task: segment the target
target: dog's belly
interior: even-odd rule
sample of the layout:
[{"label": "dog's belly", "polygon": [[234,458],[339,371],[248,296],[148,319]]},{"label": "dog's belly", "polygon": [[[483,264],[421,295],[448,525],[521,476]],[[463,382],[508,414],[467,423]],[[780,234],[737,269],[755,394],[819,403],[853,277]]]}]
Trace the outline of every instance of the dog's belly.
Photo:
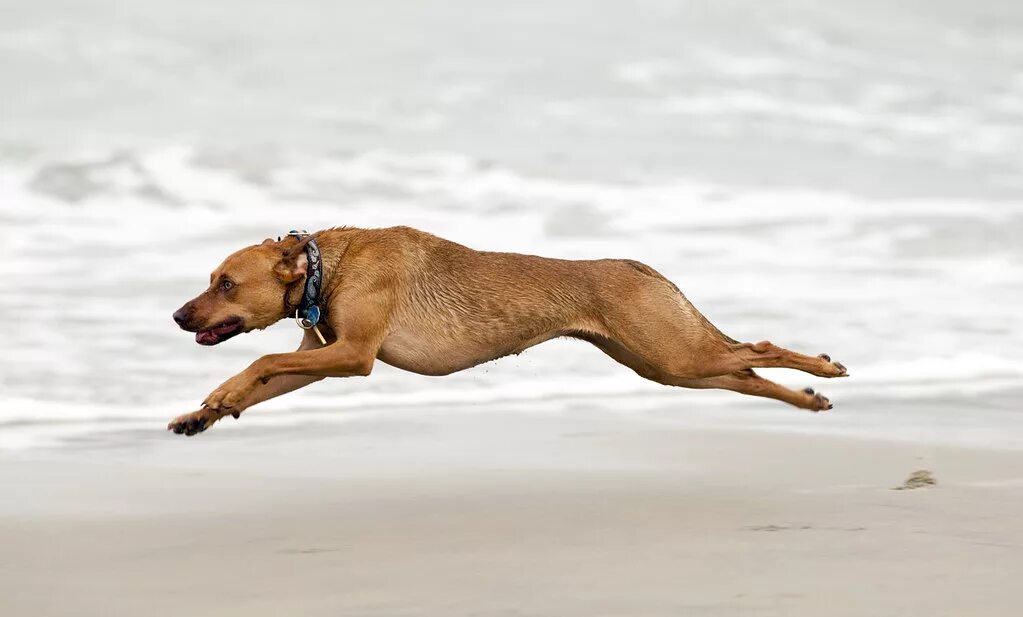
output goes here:
[{"label": "dog's belly", "polygon": [[522,351],[527,348],[556,336],[557,334],[544,335],[525,338],[512,335],[495,345],[493,340],[483,344],[471,336],[461,336],[445,333],[414,332],[407,330],[396,330],[386,338],[378,352],[377,358],[388,365],[419,374],[435,376],[447,375],[491,360]]}]

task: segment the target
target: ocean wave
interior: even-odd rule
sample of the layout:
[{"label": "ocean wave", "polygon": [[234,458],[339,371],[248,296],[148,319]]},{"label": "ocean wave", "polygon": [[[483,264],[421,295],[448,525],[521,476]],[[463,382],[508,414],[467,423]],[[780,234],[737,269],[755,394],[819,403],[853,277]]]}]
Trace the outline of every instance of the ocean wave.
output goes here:
[{"label": "ocean wave", "polygon": [[[870,392],[900,406],[911,400],[925,409],[912,420],[923,425],[938,417],[929,402],[936,396],[970,396],[990,407],[991,395],[1020,388],[1023,366],[1010,351],[1020,346],[1023,287],[1017,279],[1023,253],[1012,240],[1023,230],[1023,203],[961,200],[879,200],[823,191],[741,188],[688,180],[579,181],[526,173],[456,153],[403,154],[382,150],[331,156],[279,152],[267,157],[181,146],[0,163],[0,214],[6,259],[0,261],[2,284],[17,292],[0,296],[0,321],[21,326],[5,330],[0,421],[0,447],[30,447],[56,435],[80,434],[116,426],[151,428],[190,408],[210,389],[262,353],[294,347],[298,330],[284,325],[211,350],[198,347],[173,327],[168,314],[206,285],[206,275],[228,252],[296,227],[413,225],[477,248],[526,252],[571,258],[628,257],[646,261],[674,280],[714,322],[739,340],[769,340],[810,353],[828,352],[849,365],[853,378],[825,385],[810,376],[779,375],[779,380],[858,400]],[[436,381],[383,367],[368,380],[347,380],[329,396],[304,391],[265,405],[306,409],[281,422],[301,422],[326,410],[388,410],[421,406],[483,409],[504,405],[560,408],[557,401],[620,401],[624,411],[693,400],[709,408],[740,405],[736,395],[683,393],[645,382],[586,345],[554,341],[522,355]],[[966,413],[981,427],[988,417]]]}]

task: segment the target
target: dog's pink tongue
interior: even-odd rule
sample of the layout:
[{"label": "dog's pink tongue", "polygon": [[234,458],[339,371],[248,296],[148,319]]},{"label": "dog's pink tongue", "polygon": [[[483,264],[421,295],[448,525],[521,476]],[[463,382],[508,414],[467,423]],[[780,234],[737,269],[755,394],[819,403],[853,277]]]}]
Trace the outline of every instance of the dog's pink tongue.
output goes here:
[{"label": "dog's pink tongue", "polygon": [[216,334],[211,330],[196,332],[195,338],[196,342],[203,345],[211,345],[216,343],[218,339]]}]

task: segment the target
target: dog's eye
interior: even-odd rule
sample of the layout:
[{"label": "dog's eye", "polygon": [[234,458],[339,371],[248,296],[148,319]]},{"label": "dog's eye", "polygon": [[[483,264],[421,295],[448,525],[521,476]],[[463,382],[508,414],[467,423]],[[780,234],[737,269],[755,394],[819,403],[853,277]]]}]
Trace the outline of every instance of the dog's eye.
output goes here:
[{"label": "dog's eye", "polygon": [[231,281],[226,279],[221,282],[220,287],[223,291],[227,291],[234,287],[234,283]]}]

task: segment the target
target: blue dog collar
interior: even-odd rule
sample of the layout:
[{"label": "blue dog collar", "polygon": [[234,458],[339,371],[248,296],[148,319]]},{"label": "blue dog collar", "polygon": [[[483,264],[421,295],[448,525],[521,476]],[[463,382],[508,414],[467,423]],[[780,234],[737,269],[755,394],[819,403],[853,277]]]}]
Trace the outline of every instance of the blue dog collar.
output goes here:
[{"label": "blue dog collar", "polygon": [[[323,273],[321,254],[315,240],[309,239],[304,248],[307,255],[307,276],[303,296],[295,316],[299,319],[299,325],[306,329],[312,328],[317,325],[321,317],[321,310],[319,306]],[[309,235],[306,231],[291,230],[288,235],[297,239],[303,239]]]}]

